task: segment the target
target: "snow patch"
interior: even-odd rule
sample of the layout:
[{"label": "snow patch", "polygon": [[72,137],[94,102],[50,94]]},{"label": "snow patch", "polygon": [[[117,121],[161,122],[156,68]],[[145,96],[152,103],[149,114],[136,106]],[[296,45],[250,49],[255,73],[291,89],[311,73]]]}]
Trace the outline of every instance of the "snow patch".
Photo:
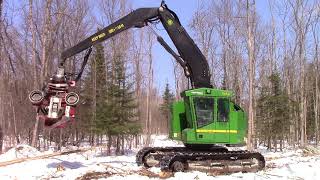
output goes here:
[{"label": "snow patch", "polygon": [[[61,155],[49,158],[29,161],[24,162],[1,167],[0,170],[0,179],[53,179],[75,179],[84,175],[89,172],[99,172],[104,173],[108,172],[115,175],[105,178],[114,180],[123,179],[146,179],[158,179],[151,176],[142,175],[135,172],[145,169],[136,165],[135,158],[135,154],[131,151],[129,154],[121,156],[107,156],[105,153],[106,147],[97,147],[84,152],[65,155]],[[226,175],[216,175],[198,171],[180,172],[174,174],[167,179],[172,180],[207,180],[212,179],[217,180],[253,179],[296,179],[315,180],[320,179],[320,156],[316,153],[320,150],[316,148],[296,149],[286,149],[282,152],[273,152],[269,151],[264,147],[259,147],[258,151],[262,153],[266,159],[266,168],[262,171],[254,173],[237,173]],[[0,156],[1,162],[18,158],[37,156],[42,155],[49,152],[40,152],[33,148],[27,145],[19,145]],[[169,140],[164,134],[160,136],[151,136],[151,146],[165,147],[172,146],[183,146],[181,142]],[[160,167],[154,167],[147,170],[155,174],[160,174]],[[73,149],[77,147],[70,146],[62,149]],[[306,156],[304,151],[313,153]]]},{"label": "snow patch", "polygon": [[8,161],[20,158],[24,158],[33,157],[37,156],[41,154],[42,153],[35,148],[25,144],[19,144],[21,145],[17,145],[17,146],[10,149],[5,153],[1,155],[0,156],[0,160],[1,162],[6,161]]},{"label": "snow patch", "polygon": [[170,139],[169,138],[167,135],[151,135],[151,141],[152,147],[174,147],[183,146],[183,143],[179,141],[177,141]]}]

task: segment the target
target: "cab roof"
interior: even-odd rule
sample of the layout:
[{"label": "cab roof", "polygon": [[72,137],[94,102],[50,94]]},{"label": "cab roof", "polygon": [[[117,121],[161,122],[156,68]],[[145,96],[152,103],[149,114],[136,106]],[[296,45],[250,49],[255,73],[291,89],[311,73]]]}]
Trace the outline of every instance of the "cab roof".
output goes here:
[{"label": "cab roof", "polygon": [[226,90],[217,89],[209,88],[198,88],[196,89],[191,89],[183,91],[181,94],[182,97],[189,96],[205,96],[222,97],[230,97],[234,96],[234,93],[232,91]]}]

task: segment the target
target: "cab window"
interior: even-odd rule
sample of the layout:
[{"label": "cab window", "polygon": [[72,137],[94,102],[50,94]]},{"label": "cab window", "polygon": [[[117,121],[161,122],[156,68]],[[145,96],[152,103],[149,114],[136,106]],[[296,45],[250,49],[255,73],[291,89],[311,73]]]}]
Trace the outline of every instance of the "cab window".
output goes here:
[{"label": "cab window", "polygon": [[214,99],[209,97],[195,97],[194,100],[194,106],[196,115],[197,123],[197,127],[202,127],[209,124],[213,122],[214,103]]},{"label": "cab window", "polygon": [[227,99],[218,99],[217,103],[218,113],[218,117],[217,121],[222,122],[227,122],[229,119],[229,100]]},{"label": "cab window", "polygon": [[186,128],[193,128],[193,126],[190,115],[190,105],[189,96],[188,98],[184,98],[185,104],[185,109],[186,109],[185,113],[186,111],[185,115],[185,119],[187,124],[186,123]]}]

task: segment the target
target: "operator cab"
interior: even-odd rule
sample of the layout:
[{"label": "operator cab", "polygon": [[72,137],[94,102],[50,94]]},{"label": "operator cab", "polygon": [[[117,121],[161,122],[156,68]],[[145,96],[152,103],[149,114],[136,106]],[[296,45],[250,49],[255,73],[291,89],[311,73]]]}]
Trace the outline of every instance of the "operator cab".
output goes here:
[{"label": "operator cab", "polygon": [[185,101],[180,101],[173,104],[172,109],[171,131],[170,134],[171,138],[182,141],[187,145],[199,145],[226,144],[235,145],[244,144],[244,137],[246,133],[247,124],[245,114],[242,108],[230,100],[233,95],[232,91],[221,90],[209,88],[199,88],[185,91],[181,94]]}]

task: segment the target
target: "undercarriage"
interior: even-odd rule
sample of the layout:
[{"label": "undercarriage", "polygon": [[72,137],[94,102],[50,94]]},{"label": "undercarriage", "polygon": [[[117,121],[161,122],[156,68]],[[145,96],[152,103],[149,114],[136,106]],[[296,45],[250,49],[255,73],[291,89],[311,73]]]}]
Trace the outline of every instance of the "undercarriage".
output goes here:
[{"label": "undercarriage", "polygon": [[136,157],[136,161],[138,165],[142,165],[148,168],[156,166],[160,167],[162,171],[171,171],[175,172],[182,171],[193,170],[209,172],[222,172],[226,173],[241,172],[255,172],[261,170],[265,167],[265,162],[264,158],[261,154],[257,152],[245,151],[229,151],[225,148],[220,146],[216,146],[216,147],[206,151],[202,149],[201,150],[197,150],[184,147],[146,147],[142,149],[137,153]]}]

